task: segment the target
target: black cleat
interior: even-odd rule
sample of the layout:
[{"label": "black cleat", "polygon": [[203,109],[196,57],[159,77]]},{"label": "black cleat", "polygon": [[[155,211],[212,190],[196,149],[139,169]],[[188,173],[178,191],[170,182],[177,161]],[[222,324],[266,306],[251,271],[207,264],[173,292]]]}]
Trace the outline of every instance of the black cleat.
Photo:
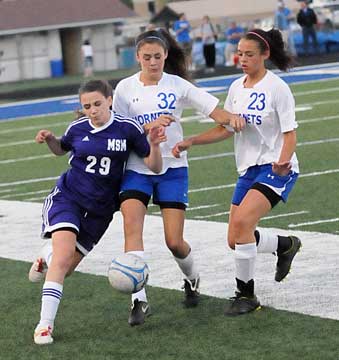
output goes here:
[{"label": "black cleat", "polygon": [[184,306],[187,307],[194,307],[198,305],[200,299],[200,295],[199,288],[200,279],[198,276],[198,278],[194,280],[184,279],[184,283],[183,287],[185,294],[185,298],[183,302]]},{"label": "black cleat", "polygon": [[302,244],[299,238],[295,236],[290,236],[288,237],[291,241],[291,245],[289,249],[279,254],[279,250],[277,254],[278,258],[278,259],[276,267],[275,280],[275,281],[280,282],[287,276],[290,270],[293,259],[300,249]]},{"label": "black cleat", "polygon": [[260,303],[257,298],[256,295],[250,296],[252,297],[244,296],[239,292],[236,292],[236,296],[230,299],[232,301],[230,306],[225,310],[224,315],[227,316],[236,316],[246,314],[261,309]]},{"label": "black cleat", "polygon": [[130,326],[142,325],[145,321],[145,318],[151,315],[151,312],[150,307],[147,302],[141,301],[137,299],[135,299],[131,307],[130,316],[129,314],[128,322]]}]

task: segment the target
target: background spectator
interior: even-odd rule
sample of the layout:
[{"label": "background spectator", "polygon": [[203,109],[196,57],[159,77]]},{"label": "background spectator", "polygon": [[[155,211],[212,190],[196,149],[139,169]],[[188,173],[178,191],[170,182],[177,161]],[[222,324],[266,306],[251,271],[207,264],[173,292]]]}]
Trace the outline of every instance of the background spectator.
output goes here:
[{"label": "background spectator", "polygon": [[237,25],[235,21],[231,21],[229,28],[225,31],[226,40],[225,53],[225,66],[234,66],[235,64],[234,57],[237,51],[237,46],[240,39],[244,34],[244,30],[242,27],[238,26]]},{"label": "background spectator", "polygon": [[175,21],[173,25],[173,29],[175,33],[176,39],[179,44],[183,49],[185,53],[190,60],[191,57],[192,43],[190,35],[191,26],[184,13],[183,13],[179,15],[179,20]]},{"label": "background spectator", "polygon": [[84,75],[85,77],[89,77],[93,75],[93,49],[91,45],[89,40],[88,39],[84,41],[82,47],[81,47],[83,59],[83,63]]},{"label": "background spectator", "polygon": [[216,54],[215,43],[217,35],[211,22],[209,16],[205,15],[202,20],[201,29],[200,27],[202,41],[203,45],[203,53],[205,61],[206,68],[206,72],[214,72],[215,68]]},{"label": "background spectator", "polygon": [[312,9],[308,7],[308,3],[305,1],[300,2],[300,3],[301,8],[298,13],[297,20],[298,24],[302,27],[303,41],[304,51],[306,56],[310,55],[309,54],[309,39],[312,39],[312,44],[315,52],[318,53],[318,44],[316,31],[315,26],[317,23],[317,18],[315,13]]}]

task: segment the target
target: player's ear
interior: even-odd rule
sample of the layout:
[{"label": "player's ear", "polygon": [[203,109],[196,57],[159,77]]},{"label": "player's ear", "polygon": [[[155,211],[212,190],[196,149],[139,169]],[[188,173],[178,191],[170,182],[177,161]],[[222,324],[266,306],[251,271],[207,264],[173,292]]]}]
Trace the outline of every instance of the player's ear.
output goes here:
[{"label": "player's ear", "polygon": [[112,107],[113,99],[113,98],[114,97],[110,96],[107,98],[110,108]]}]

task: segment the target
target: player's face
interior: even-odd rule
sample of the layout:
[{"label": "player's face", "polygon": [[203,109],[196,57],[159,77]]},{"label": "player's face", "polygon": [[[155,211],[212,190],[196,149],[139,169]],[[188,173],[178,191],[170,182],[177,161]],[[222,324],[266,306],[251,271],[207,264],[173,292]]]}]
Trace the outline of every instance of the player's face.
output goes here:
[{"label": "player's face", "polygon": [[167,52],[160,44],[156,43],[144,43],[139,49],[137,53],[137,61],[139,62],[143,76],[147,79],[154,80],[152,79],[158,80],[162,77],[163,69],[164,69],[165,61],[167,57]]},{"label": "player's face", "polygon": [[264,61],[270,56],[268,51],[261,53],[260,49],[257,42],[253,40],[241,39],[238,45],[238,51],[239,61],[244,72],[249,75],[254,75],[265,69]]},{"label": "player's face", "polygon": [[110,95],[107,99],[100,91],[96,91],[92,92],[83,93],[80,97],[81,104],[82,106],[82,110],[85,115],[91,119],[92,123],[96,126],[101,126],[109,121],[110,117],[110,107],[112,104],[112,98]]}]

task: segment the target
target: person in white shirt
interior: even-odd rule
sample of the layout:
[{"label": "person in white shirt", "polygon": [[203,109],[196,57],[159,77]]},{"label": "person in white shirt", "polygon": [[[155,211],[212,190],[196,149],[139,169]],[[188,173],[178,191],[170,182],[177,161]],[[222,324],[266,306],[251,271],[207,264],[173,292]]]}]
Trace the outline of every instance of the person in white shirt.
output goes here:
[{"label": "person in white shirt", "polygon": [[[143,126],[146,132],[154,126],[162,125],[166,127],[167,141],[161,144],[161,149],[163,160],[163,169],[159,175],[148,170],[135,154],[131,153],[127,164],[120,195],[122,212],[124,220],[125,246],[125,252],[131,252],[139,256],[144,257],[143,236],[144,220],[150,198],[153,196],[153,203],[160,206],[164,225],[165,241],[185,277],[184,281],[185,297],[184,304],[188,307],[197,306],[199,299],[199,275],[197,267],[194,263],[190,244],[184,240],[183,235],[185,209],[188,203],[188,164],[186,154],[176,159],[170,151],[175,144],[183,139],[183,131],[180,121],[184,107],[188,105],[218,122],[230,124],[238,131],[244,126],[244,120],[240,117],[217,107],[219,100],[212,95],[198,88],[187,80],[187,63],[183,50],[173,38],[164,29],[145,31],[136,38],[136,56],[141,67],[141,71],[119,82],[114,92],[113,105],[113,110],[117,113],[134,118]],[[128,322],[132,326],[142,324],[150,313],[145,288],[132,296],[132,307]]]},{"label": "person in white shirt", "polygon": [[92,45],[91,45],[89,40],[85,40],[82,45],[81,48],[83,59],[83,65],[84,73],[84,77],[89,77],[93,75],[93,50]]},{"label": "person in white shirt", "polygon": [[[283,39],[279,30],[273,29],[266,32],[260,29],[247,32],[240,41],[238,47],[239,60],[245,75],[234,81],[230,87],[224,108],[238,114],[246,120],[246,127],[234,136],[236,164],[239,176],[234,192],[229,216],[228,239],[229,246],[235,250],[235,274],[237,287],[236,296],[232,299],[231,306],[225,310],[225,315],[241,315],[261,308],[254,291],[254,268],[257,252],[276,253],[278,258],[275,276],[276,281],[281,282],[288,274],[293,259],[301,247],[301,240],[294,236],[280,236],[263,229],[256,229],[258,222],[281,200],[285,202],[297,179],[299,171],[298,162],[295,152],[296,138],[295,101],[287,83],[265,67],[265,60],[269,60],[281,70],[287,70],[292,64],[292,60],[284,49]],[[193,145],[207,144],[223,140],[232,136],[235,132],[229,127],[220,125],[203,133],[184,140],[171,149],[175,157]]]},{"label": "person in white shirt", "polygon": [[200,29],[203,46],[203,54],[204,56],[206,69],[204,70],[208,73],[211,73],[215,71],[216,54],[216,50],[215,43],[217,38],[217,34],[212,23],[211,22],[209,16],[205,15],[202,20],[202,23]]}]

